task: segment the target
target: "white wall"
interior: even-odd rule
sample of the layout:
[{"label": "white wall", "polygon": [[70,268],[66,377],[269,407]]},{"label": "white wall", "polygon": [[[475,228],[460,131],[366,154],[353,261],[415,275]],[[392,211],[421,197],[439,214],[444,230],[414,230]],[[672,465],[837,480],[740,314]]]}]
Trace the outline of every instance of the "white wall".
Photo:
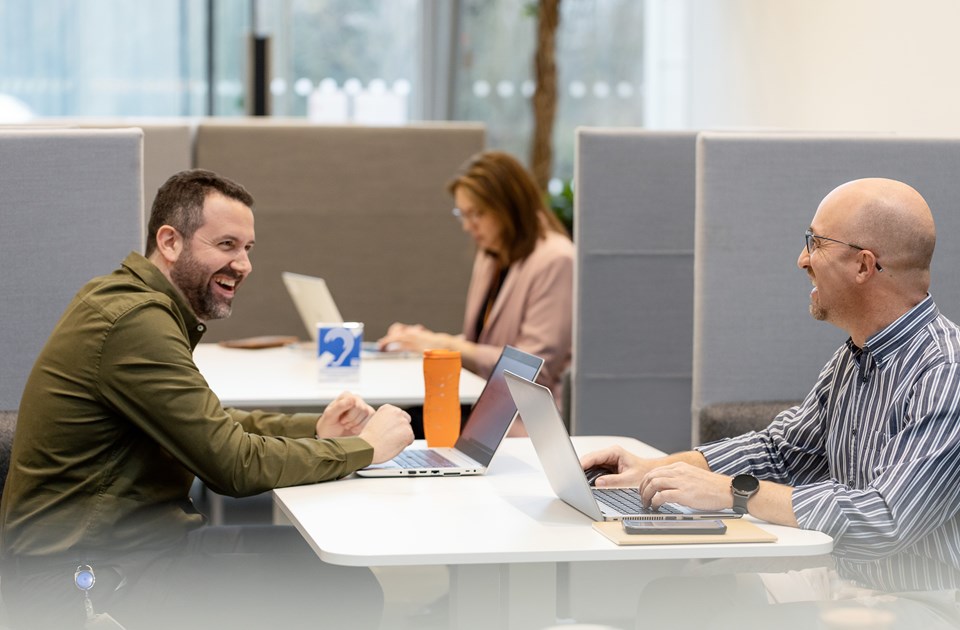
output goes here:
[{"label": "white wall", "polygon": [[[960,133],[960,2],[948,0],[684,0],[685,11],[672,10],[661,25],[652,20],[648,27],[674,33],[674,43],[653,43],[647,63],[649,84],[665,80],[659,74],[681,73],[686,86],[652,96],[650,113],[667,112],[671,115],[651,117],[650,126],[656,128],[684,126],[690,128],[763,127],[814,130],[889,131],[924,134]],[[685,42],[685,52],[676,52],[676,37]],[[653,8],[673,0],[647,0]]]}]

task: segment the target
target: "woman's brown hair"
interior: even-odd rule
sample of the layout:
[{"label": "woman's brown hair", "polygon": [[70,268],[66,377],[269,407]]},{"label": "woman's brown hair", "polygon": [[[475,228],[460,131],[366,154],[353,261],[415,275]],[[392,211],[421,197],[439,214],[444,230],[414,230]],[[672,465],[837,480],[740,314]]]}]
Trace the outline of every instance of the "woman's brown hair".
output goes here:
[{"label": "woman's brown hair", "polygon": [[463,164],[447,186],[451,195],[461,186],[469,191],[481,205],[483,211],[492,213],[500,224],[508,265],[524,259],[534,250],[537,240],[545,235],[548,230],[567,235],[566,230],[557,217],[546,208],[543,194],[528,171],[510,154],[499,151],[486,151],[474,155]]}]

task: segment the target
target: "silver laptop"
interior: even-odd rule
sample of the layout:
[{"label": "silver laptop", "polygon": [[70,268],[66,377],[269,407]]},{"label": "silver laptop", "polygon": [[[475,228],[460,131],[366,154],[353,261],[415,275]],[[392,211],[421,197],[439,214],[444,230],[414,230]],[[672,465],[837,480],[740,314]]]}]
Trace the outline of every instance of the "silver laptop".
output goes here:
[{"label": "silver laptop", "polygon": [[317,341],[318,329],[317,324],[321,322],[326,323],[342,323],[343,319],[331,294],[324,279],[290,272],[282,272],[282,278],[288,292],[313,342]]},{"label": "silver laptop", "polygon": [[596,521],[621,520],[625,518],[648,520],[685,520],[735,518],[741,516],[731,510],[713,511],[699,511],[675,504],[666,504],[658,510],[643,507],[638,490],[634,488],[594,488],[590,486],[580,465],[579,460],[550,390],[511,371],[505,373],[506,382],[551,486],[559,498]]},{"label": "silver laptop", "polygon": [[356,474],[367,477],[408,476],[456,476],[484,474],[516,415],[517,409],[504,380],[506,370],[532,379],[536,378],[543,363],[542,359],[512,347],[506,346],[471,411],[460,435],[454,446],[448,448],[406,449],[393,460],[358,470]]},{"label": "silver laptop", "polygon": [[[324,279],[317,277],[290,272],[282,272],[283,281],[313,344],[318,342],[318,323],[343,323],[344,320]],[[362,346],[364,357],[371,358],[381,356],[411,356],[417,353],[398,350],[380,350],[376,341],[363,341]]]}]

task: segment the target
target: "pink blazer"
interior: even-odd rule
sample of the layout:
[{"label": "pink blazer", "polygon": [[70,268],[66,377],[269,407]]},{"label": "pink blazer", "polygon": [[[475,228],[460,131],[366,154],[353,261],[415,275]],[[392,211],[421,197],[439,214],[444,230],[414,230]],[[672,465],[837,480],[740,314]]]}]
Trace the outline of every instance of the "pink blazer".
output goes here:
[{"label": "pink blazer", "polygon": [[546,238],[540,240],[532,253],[524,260],[516,263],[510,267],[483,331],[478,339],[473,337],[481,307],[486,298],[495,265],[494,260],[482,251],[477,254],[467,295],[463,332],[465,339],[480,344],[475,362],[464,361],[464,367],[487,379],[505,345],[511,345],[545,360],[538,380],[552,390],[556,399],[560,401],[562,373],[571,363],[574,245],[565,235],[549,232]]}]

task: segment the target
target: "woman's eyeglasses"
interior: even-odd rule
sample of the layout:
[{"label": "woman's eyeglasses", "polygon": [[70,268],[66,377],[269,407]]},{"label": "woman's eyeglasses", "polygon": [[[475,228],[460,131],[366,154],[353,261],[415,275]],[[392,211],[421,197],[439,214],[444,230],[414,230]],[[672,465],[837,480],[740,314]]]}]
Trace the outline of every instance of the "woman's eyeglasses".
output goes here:
[{"label": "woman's eyeglasses", "polygon": [[484,211],[482,209],[470,211],[462,210],[460,208],[454,207],[451,214],[462,222],[469,222],[474,223],[480,219],[484,215]]}]

